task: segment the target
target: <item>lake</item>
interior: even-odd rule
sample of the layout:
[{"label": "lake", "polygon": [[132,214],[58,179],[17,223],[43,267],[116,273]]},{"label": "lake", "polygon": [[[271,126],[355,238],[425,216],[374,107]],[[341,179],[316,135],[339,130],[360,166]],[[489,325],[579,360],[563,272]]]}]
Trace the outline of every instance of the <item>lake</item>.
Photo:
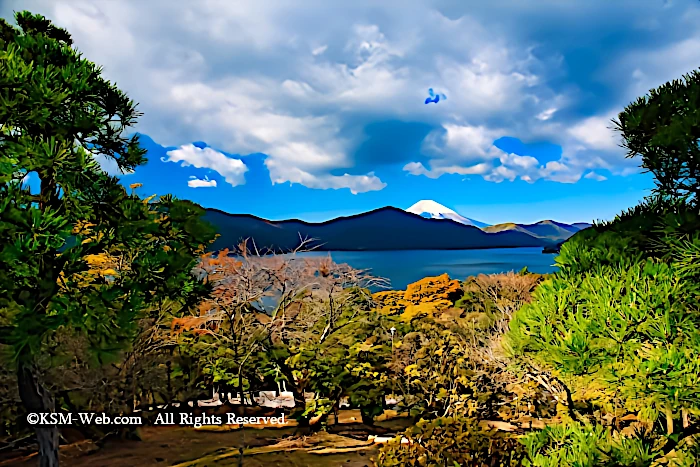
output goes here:
[{"label": "lake", "polygon": [[392,289],[405,289],[407,285],[428,276],[435,276],[447,273],[451,278],[462,280],[481,273],[490,274],[512,271],[520,271],[524,266],[534,273],[551,273],[557,270],[554,261],[556,255],[542,253],[542,248],[501,248],[497,249],[463,250],[414,250],[392,251],[351,251],[307,252],[296,255],[302,257],[314,257],[330,255],[336,263],[346,263],[358,269],[371,269],[373,275],[390,280]]}]

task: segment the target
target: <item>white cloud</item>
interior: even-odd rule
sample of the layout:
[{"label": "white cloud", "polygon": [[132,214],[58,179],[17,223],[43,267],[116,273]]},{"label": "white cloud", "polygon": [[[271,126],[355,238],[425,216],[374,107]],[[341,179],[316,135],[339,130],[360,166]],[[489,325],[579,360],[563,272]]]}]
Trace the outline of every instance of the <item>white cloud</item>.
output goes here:
[{"label": "white cloud", "polygon": [[[266,153],[272,181],[299,183],[316,188],[347,188],[355,192],[378,190],[386,184],[364,167],[359,175],[332,175],[340,172],[357,173],[353,151],[363,141],[361,128],[371,123],[393,120],[425,123],[443,128],[426,139],[425,150],[430,162],[406,164],[406,171],[433,177],[448,173],[478,174],[496,180],[549,178],[568,182],[597,167],[624,173],[629,167],[609,130],[608,113],[596,111],[582,118],[569,106],[588,97],[582,90],[555,85],[566,72],[558,41],[542,45],[534,38],[543,27],[569,29],[584,38],[605,26],[594,21],[605,7],[606,18],[636,27],[660,12],[637,2],[576,2],[562,6],[560,2],[508,2],[508,9],[491,2],[467,7],[451,4],[449,17],[438,10],[445,2],[426,0],[374,2],[359,0],[340,4],[311,0],[303,10],[292,0],[226,2],[222,0],[174,1],[8,0],[2,8],[20,10],[26,8],[45,14],[72,33],[78,48],[136,101],[144,113],[137,129],[165,146],[181,146],[198,139],[231,154]],[[610,54],[612,82],[634,74],[636,82],[612,105],[618,112],[631,97],[700,64],[700,39],[695,34],[675,44],[662,43],[656,52],[644,50],[626,57]],[[560,165],[524,166],[525,160],[510,158],[503,164],[503,154],[491,143],[501,136],[547,139],[565,147]],[[224,157],[205,161],[234,185],[244,182],[245,165],[239,160]],[[448,94],[447,102],[429,106],[421,104],[429,86]],[[696,29],[697,17],[673,14]],[[190,155],[204,165],[203,154],[189,148]],[[667,20],[659,16],[660,28],[667,27]]]},{"label": "white cloud", "polygon": [[[91,2],[77,0],[43,5],[53,19],[70,30],[78,46],[91,59],[105,66],[105,73],[139,102],[145,114],[138,129],[163,145],[182,145],[194,140],[205,140],[212,146],[234,154],[265,152],[273,180],[309,184],[323,189],[346,185],[355,192],[385,186],[371,175],[330,176],[331,172],[353,167],[352,148],[356,147],[362,133],[351,128],[378,118],[423,119],[425,110],[421,105],[427,87],[436,87],[449,94],[450,111],[463,115],[492,114],[523,103],[529,91],[539,85],[539,77],[529,69],[527,51],[518,51],[471,19],[449,20],[426,3],[398,13],[389,4],[382,8],[391,13],[391,20],[381,14],[370,20],[363,2],[336,8],[316,1],[314,7],[300,11],[294,1],[280,0],[273,9],[250,1],[234,6],[211,0],[192,4],[184,2]],[[223,171],[230,184],[242,183],[241,166],[221,165],[225,159],[191,162]],[[452,43],[455,39],[464,40],[462,50],[447,50],[433,56],[430,44]],[[438,108],[434,116],[449,125],[452,118]],[[183,161],[198,153],[190,148]],[[408,27],[417,32],[409,37],[405,33]],[[348,124],[350,116],[358,123]]]},{"label": "white cloud", "polygon": [[604,181],[608,178],[604,176],[595,172],[591,171],[584,176],[584,178],[599,181]]},{"label": "white cloud", "polygon": [[598,150],[615,150],[620,148],[620,136],[613,131],[611,119],[616,115],[610,115],[591,117],[584,120],[572,127],[568,130],[569,134],[582,143],[589,149]]},{"label": "white cloud", "polygon": [[532,183],[540,179],[562,183],[574,183],[581,179],[582,170],[576,168],[557,161],[551,161],[541,165],[537,159],[531,156],[522,156],[505,153],[499,158],[501,165],[495,168],[490,174],[485,177],[488,181],[500,182],[504,180],[514,181],[518,176],[521,180]]},{"label": "white cloud", "polygon": [[481,126],[450,124],[444,124],[443,130],[434,132],[427,137],[425,143],[425,151],[436,153],[452,158],[461,162],[496,158],[500,155],[499,151],[494,152],[493,141],[503,135],[502,131],[491,129]]},{"label": "white cloud", "polygon": [[497,183],[519,179],[531,183],[541,179],[563,183],[575,183],[582,177],[584,170],[575,157],[558,161],[551,161],[543,165],[535,157],[504,152],[493,144],[504,131],[466,124],[468,125],[446,125],[443,131],[433,133],[426,140],[426,151],[434,155],[430,162],[430,170],[422,162],[410,162],[402,169],[412,175],[421,175],[436,179],[445,174],[480,175],[486,180]]},{"label": "white cloud", "polygon": [[241,160],[228,157],[222,153],[214,150],[208,147],[202,148],[189,144],[167,152],[163,162],[182,162],[182,166],[193,166],[199,168],[208,168],[217,172],[232,186],[236,186],[245,184],[245,174],[248,169],[245,164]]},{"label": "white cloud", "polygon": [[421,162],[410,162],[403,167],[403,170],[412,175],[423,175],[435,179],[443,175],[448,174],[473,175],[483,175],[489,172],[493,167],[487,163],[480,163],[472,166],[466,167],[457,166],[453,165],[449,166],[441,166],[430,169],[426,168]]},{"label": "white cloud", "polygon": [[546,180],[562,183],[575,183],[579,181],[582,175],[582,170],[578,167],[572,166],[556,161],[550,161],[539,171],[539,175]]},{"label": "white cloud", "polygon": [[[499,183],[505,180],[514,181],[518,176],[517,172],[511,168],[502,165],[494,168],[488,175],[484,176],[484,180],[485,179],[492,182]],[[526,175],[524,176],[530,181],[529,177]]]},{"label": "white cloud", "polygon": [[328,48],[327,45],[322,45],[324,46],[320,46],[312,50],[312,55],[316,56],[319,55],[323,54],[327,49]]},{"label": "white cloud", "polygon": [[334,189],[349,188],[352,194],[355,194],[381,190],[386,187],[386,183],[383,182],[372,172],[365,175],[355,175],[345,174],[341,176],[336,176],[327,174],[317,175],[309,173],[297,168],[295,168],[284,172],[285,176],[277,176],[272,178],[273,183],[283,183],[288,182],[301,184],[309,188]]},{"label": "white cloud", "polygon": [[[432,160],[430,169],[426,168],[422,162],[411,162],[402,167],[405,172],[416,176],[421,175],[431,178],[437,178],[446,174],[473,175],[481,175],[485,180],[497,183],[507,180],[511,182],[519,178],[524,181],[531,183],[541,179],[563,183],[574,183],[581,179],[583,169],[556,161],[551,161],[543,165],[535,158],[527,155],[523,156],[504,152],[492,145],[490,150],[484,152],[487,156],[485,161],[470,166],[450,165],[439,165],[445,161],[437,160]],[[499,155],[494,158],[495,154]]]},{"label": "white cloud", "polygon": [[536,115],[537,120],[546,121],[550,119],[551,119],[558,109],[556,108],[549,108]]},{"label": "white cloud", "polygon": [[209,180],[207,176],[203,179],[199,179],[195,176],[191,176],[188,182],[188,186],[192,188],[213,187],[217,186],[216,180]]}]

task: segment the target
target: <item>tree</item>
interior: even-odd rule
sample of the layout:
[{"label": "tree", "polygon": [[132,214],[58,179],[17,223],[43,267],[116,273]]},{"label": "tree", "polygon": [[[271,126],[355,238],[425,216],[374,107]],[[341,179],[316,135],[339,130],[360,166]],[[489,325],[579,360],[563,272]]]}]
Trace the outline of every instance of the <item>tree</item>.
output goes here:
[{"label": "tree", "polygon": [[697,436],[700,431],[700,364],[696,356],[700,350],[700,269],[698,265],[700,239],[698,143],[700,136],[700,72],[694,72],[653,90],[628,106],[615,123],[622,136],[630,157],[641,156],[641,166],[654,174],[658,192],[639,205],[617,216],[613,221],[598,224],[575,235],[563,247],[557,260],[560,270],[536,289],[533,301],[514,313],[507,338],[508,346],[521,361],[530,361],[550,371],[567,388],[570,419],[560,426],[550,427],[525,439],[535,466],[565,465],[697,465]]},{"label": "tree", "polygon": [[[107,362],[130,342],[145,311],[166,299],[181,302],[187,309],[208,289],[190,273],[197,256],[214,237],[212,229],[200,221],[203,209],[189,202],[179,201],[170,196],[142,200],[119,184],[119,179],[103,172],[93,156],[98,154],[114,160],[124,173],[146,162],[137,137],[123,135],[139,116],[134,102],[101,75],[101,70],[73,48],[70,34],[39,15],[23,12],[16,14],[17,28],[0,19],[0,214],[0,324],[0,344],[11,351],[23,404],[28,412],[50,412],[56,410],[56,400],[38,368],[38,359],[55,350],[49,345],[56,332],[70,330],[88,341],[95,362]],[[55,427],[36,426],[42,467],[58,465],[58,433]],[[99,256],[107,262],[99,274],[85,275]],[[38,178],[39,191],[32,194],[26,176]]]},{"label": "tree", "polygon": [[[405,294],[378,293],[384,300],[384,311],[395,315],[397,323],[395,356],[390,377],[395,383],[395,389],[401,394],[399,406],[420,420],[402,435],[406,445],[397,438],[382,447],[377,459],[377,465],[385,466],[412,465],[462,465],[467,466],[498,465],[525,465],[526,452],[515,433],[508,433],[519,424],[532,427],[532,419],[551,421],[555,417],[558,393],[541,373],[514,371],[501,348],[502,337],[514,310],[530,300],[532,291],[543,278],[540,274],[509,274],[471,276],[461,286],[460,294],[451,293],[453,302],[444,298],[444,292],[454,290],[448,277],[427,278],[408,286]],[[426,308],[427,303],[438,303],[437,308]],[[419,305],[424,307],[421,313],[414,312]]]},{"label": "tree", "polygon": [[641,167],[653,173],[659,194],[672,198],[687,198],[697,206],[700,202],[700,121],[700,71],[693,71],[680,79],[671,81],[651,91],[626,107],[613,122],[616,128],[623,136],[624,146],[628,151],[628,157],[641,156]]},{"label": "tree", "polygon": [[[282,381],[295,398],[295,414],[304,426],[315,416],[327,415],[316,410],[317,406],[334,407],[347,392],[341,386],[348,388],[357,382],[359,376],[348,376],[352,369],[345,366],[367,357],[363,351],[351,348],[358,340],[370,337],[366,325],[373,315],[371,295],[363,286],[381,285],[384,281],[344,264],[336,264],[328,257],[299,257],[296,253],[303,251],[307,242],[302,242],[298,250],[283,256],[251,247],[245,240],[234,251],[224,250],[204,256],[197,270],[212,286],[212,296],[201,304],[199,315],[177,320],[174,324],[178,331],[188,329],[192,332],[182,334],[181,354],[197,353],[204,369],[205,385],[232,387],[244,401],[245,392]],[[313,389],[322,400],[308,407],[304,393]]]}]

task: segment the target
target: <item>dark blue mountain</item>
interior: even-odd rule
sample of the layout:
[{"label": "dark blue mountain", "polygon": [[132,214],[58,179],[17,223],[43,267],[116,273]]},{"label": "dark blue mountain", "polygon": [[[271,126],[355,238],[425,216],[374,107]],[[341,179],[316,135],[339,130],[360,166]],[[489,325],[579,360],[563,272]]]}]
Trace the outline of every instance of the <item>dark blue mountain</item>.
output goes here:
[{"label": "dark blue mountain", "polygon": [[508,231],[489,233],[475,227],[444,219],[429,219],[391,207],[386,207],[353,216],[341,217],[320,223],[311,223],[299,220],[272,221],[245,214],[230,214],[214,209],[207,209],[205,218],[216,227],[220,236],[212,246],[214,250],[235,246],[243,239],[251,239],[259,249],[265,248],[286,251],[298,247],[301,238],[314,238],[313,244],[319,250],[428,250],[501,248],[512,247],[541,247],[555,244],[551,239],[535,237],[527,233],[516,231]]}]

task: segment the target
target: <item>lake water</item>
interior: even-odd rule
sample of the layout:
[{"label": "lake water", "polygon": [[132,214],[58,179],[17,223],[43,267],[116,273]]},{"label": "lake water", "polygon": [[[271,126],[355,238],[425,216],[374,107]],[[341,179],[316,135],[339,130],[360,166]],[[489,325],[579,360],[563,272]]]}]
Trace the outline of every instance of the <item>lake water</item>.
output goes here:
[{"label": "lake water", "polygon": [[451,278],[462,280],[481,273],[490,274],[512,271],[520,271],[524,266],[534,273],[551,273],[557,270],[554,261],[556,255],[542,253],[542,248],[509,248],[505,249],[457,250],[417,250],[395,251],[350,251],[308,252],[297,255],[303,257],[313,257],[330,255],[335,263],[346,263],[358,269],[371,269],[373,275],[390,280],[392,289],[404,289],[409,284],[428,276],[435,276],[447,273]]}]

